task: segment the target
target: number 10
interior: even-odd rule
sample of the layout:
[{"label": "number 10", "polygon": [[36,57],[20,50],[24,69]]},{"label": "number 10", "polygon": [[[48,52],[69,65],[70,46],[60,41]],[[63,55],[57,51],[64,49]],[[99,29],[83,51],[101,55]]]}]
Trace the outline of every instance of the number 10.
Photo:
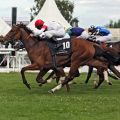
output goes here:
[{"label": "number 10", "polygon": [[70,42],[63,42],[63,49],[71,48],[70,47]]}]

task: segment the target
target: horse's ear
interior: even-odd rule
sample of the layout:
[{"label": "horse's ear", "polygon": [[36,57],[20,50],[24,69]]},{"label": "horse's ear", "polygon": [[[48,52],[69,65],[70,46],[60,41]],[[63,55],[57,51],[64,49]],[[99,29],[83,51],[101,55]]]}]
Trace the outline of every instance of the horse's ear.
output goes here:
[{"label": "horse's ear", "polygon": [[13,24],[13,27],[17,26],[15,25],[17,24]]},{"label": "horse's ear", "polygon": [[20,25],[24,25],[23,22],[20,22]]}]

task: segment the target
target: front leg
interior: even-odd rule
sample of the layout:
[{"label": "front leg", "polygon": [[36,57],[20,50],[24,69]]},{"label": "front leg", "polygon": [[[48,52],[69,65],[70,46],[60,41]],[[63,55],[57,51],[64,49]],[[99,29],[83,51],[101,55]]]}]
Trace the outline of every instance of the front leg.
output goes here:
[{"label": "front leg", "polygon": [[31,89],[30,84],[27,82],[24,72],[28,70],[39,70],[39,66],[36,64],[32,64],[27,66],[22,68],[21,70],[21,74],[23,82],[27,87],[27,88]]},{"label": "front leg", "polygon": [[46,83],[47,81],[48,80],[43,80],[43,76],[50,70],[48,69],[44,69],[40,70],[40,71],[37,76],[36,80],[39,84],[40,87],[41,85]]}]

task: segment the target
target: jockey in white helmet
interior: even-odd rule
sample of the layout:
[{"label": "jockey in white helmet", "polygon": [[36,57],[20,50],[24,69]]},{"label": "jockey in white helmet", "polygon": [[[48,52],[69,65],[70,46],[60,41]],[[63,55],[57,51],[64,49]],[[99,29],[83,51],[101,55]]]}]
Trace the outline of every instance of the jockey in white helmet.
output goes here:
[{"label": "jockey in white helmet", "polygon": [[96,27],[92,25],[88,30],[89,34],[90,32],[91,34],[96,36],[96,41],[105,42],[110,41],[112,39],[112,35],[108,29],[104,27],[98,26],[96,26]]}]

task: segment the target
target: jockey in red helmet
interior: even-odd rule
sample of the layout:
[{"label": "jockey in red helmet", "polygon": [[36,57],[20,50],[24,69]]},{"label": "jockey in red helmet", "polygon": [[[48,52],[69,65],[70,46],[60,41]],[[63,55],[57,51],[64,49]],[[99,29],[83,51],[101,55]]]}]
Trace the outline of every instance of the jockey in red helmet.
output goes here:
[{"label": "jockey in red helmet", "polygon": [[35,26],[37,29],[41,29],[42,25],[43,27],[44,22],[40,19],[39,19],[35,21]]},{"label": "jockey in red helmet", "polygon": [[56,38],[60,38],[65,36],[65,31],[64,27],[60,24],[54,21],[44,22],[43,20],[39,19],[35,21],[35,26],[37,29],[38,30],[34,31],[34,36],[39,36],[43,38],[45,37],[50,38],[52,38],[55,42],[56,40]]}]

